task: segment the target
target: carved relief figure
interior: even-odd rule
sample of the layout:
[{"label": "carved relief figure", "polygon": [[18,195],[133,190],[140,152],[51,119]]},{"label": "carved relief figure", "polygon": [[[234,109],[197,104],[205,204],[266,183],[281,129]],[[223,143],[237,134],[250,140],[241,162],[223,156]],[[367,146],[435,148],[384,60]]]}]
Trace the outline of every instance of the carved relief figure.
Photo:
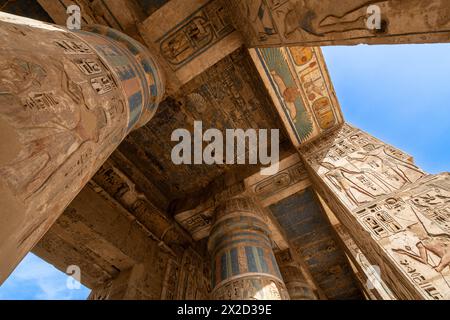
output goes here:
[{"label": "carved relief figure", "polygon": [[266,4],[264,0],[248,0],[246,1],[242,1],[241,5],[246,17],[248,17],[253,28],[259,39],[259,40],[263,41],[267,40],[267,37],[273,35],[277,33],[271,16],[270,10]]},{"label": "carved relief figure", "polygon": [[[102,108],[89,109],[84,100],[82,88],[70,80],[63,65],[54,64],[48,72],[59,73],[63,91],[67,95],[59,95],[57,99],[52,92],[41,88],[40,82],[45,78],[44,68],[35,63],[16,59],[16,61],[7,62],[8,68],[2,67],[3,73],[12,74],[25,70],[35,70],[31,79],[24,79],[16,84],[6,83],[5,87],[0,87],[5,94],[3,99],[9,100],[8,108],[2,111],[2,116],[19,127],[24,147],[22,151],[10,166],[2,168],[3,173],[7,172],[14,176],[24,178],[14,182],[15,188],[20,195],[27,199],[41,189],[55,171],[74,153],[86,142],[98,142],[101,128],[106,125],[106,115]],[[22,103],[12,96],[8,89],[13,89],[21,83],[26,85],[21,87],[33,87],[35,91],[18,95],[24,97]],[[87,160],[91,154],[85,154],[85,159],[81,158],[79,161]],[[32,171],[25,172],[23,168],[27,168]],[[31,122],[24,121],[31,118]]]},{"label": "carved relief figure", "polygon": [[297,133],[302,141],[308,138],[313,133],[313,124],[311,116],[303,104],[296,82],[287,62],[282,52],[279,48],[263,48],[261,51],[268,68],[275,87],[274,89],[278,91],[281,96],[282,101],[280,101],[284,106],[289,114],[290,118],[294,123]]},{"label": "carved relief figure", "polygon": [[[386,151],[386,145],[369,143],[362,147],[363,151],[360,151],[355,154],[347,157],[347,160],[359,168],[371,169],[376,177],[387,187],[392,191],[398,190],[406,184],[415,182],[424,175],[423,172],[414,165],[397,157]],[[356,139],[354,135],[349,140]]]},{"label": "carved relief figure", "polygon": [[334,188],[345,195],[352,205],[359,205],[374,200],[378,196],[379,196],[388,192],[380,185],[373,181],[362,171],[355,171],[345,168],[336,166],[328,162],[324,162],[320,165],[329,170],[325,174],[325,176]]},{"label": "carved relief figure", "polygon": [[[450,266],[450,234],[443,232],[436,232],[430,229],[433,227],[428,222],[422,221],[425,219],[420,217],[420,214],[414,208],[410,208],[418,219],[418,223],[408,228],[419,237],[419,241],[415,244],[419,252],[415,253],[408,245],[403,248],[392,249],[393,251],[407,256],[425,264],[432,266],[437,272],[441,273],[446,268]],[[429,253],[436,255],[440,260],[436,265],[432,265],[429,260]]]},{"label": "carved relief figure", "polygon": [[282,95],[283,97],[289,112],[292,119],[296,119],[297,113],[296,107],[295,105],[295,101],[299,96],[300,94],[298,88],[294,87],[287,87],[285,83],[281,77],[277,74],[275,70],[271,70],[271,74],[277,86],[279,91]]},{"label": "carved relief figure", "polygon": [[283,36],[287,38],[295,32],[301,30],[315,36],[322,37],[328,34],[333,33],[360,30],[367,31],[366,18],[367,20],[367,7],[374,4],[380,4],[386,2],[386,0],[361,0],[336,4],[335,0],[323,0],[319,3],[315,0],[291,0],[288,7],[282,10],[278,10],[277,15],[279,21],[283,21],[284,32]]}]

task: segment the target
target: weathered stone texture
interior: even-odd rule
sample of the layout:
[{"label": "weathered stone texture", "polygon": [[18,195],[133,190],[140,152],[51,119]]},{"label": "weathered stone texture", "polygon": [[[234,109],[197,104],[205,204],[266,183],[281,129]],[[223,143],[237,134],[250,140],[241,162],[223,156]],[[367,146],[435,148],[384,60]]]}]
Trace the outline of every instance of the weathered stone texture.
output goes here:
[{"label": "weathered stone texture", "polygon": [[[448,42],[450,38],[450,5],[447,1],[435,0],[424,1],[420,0],[300,0],[225,0],[235,25],[240,30],[249,46],[268,47],[286,46],[351,45],[364,43],[373,44],[384,44]],[[373,5],[377,6],[381,15],[380,28],[368,28],[367,23],[373,16]]]},{"label": "weathered stone texture", "polygon": [[386,144],[355,128],[345,125],[335,133],[301,150],[312,179],[324,199],[329,203],[337,217],[346,228],[352,231],[352,236],[357,244],[372,263],[380,267],[383,279],[397,297],[405,299],[449,299],[448,271],[449,263],[447,250],[449,233],[448,223],[449,199],[448,173],[432,176],[426,174],[414,165],[411,157],[398,149]]},{"label": "weathered stone texture", "polygon": [[[0,68],[0,129],[2,140],[0,147],[0,187],[3,222],[0,228],[0,248],[6,258],[0,260],[0,281],[4,280],[20,260],[43,235],[71,201],[132,128],[141,121],[140,116],[145,113],[147,122],[155,110],[162,89],[156,65],[142,47],[137,48],[116,32],[117,41],[89,33],[73,33],[59,27],[0,12],[0,38],[2,42]],[[136,61],[130,51],[126,53],[126,44],[141,53]],[[151,94],[146,91],[152,86],[156,87]],[[140,95],[141,99],[137,102],[132,97]],[[148,69],[142,70],[144,61]],[[122,73],[126,69],[127,77]]]}]

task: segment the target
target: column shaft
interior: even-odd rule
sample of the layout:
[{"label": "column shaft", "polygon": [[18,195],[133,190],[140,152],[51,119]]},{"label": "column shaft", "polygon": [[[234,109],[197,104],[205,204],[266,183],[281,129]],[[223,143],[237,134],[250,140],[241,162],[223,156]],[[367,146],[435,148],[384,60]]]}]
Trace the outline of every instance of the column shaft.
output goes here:
[{"label": "column shaft", "polygon": [[285,250],[277,253],[276,257],[278,262],[283,279],[285,283],[291,300],[317,300],[318,298],[316,293],[315,286],[313,287],[312,283],[308,281],[304,272],[305,271],[298,260],[294,258],[293,253],[290,248]]},{"label": "column shaft", "polygon": [[38,241],[101,165],[131,130],[146,123],[152,116],[163,93],[162,79],[155,62],[145,48],[127,36],[105,27],[94,27],[87,31],[70,32],[64,28],[0,12],[0,57],[0,130],[2,138],[0,142],[0,215],[2,222],[0,226],[0,283],[4,280],[23,257]]},{"label": "column shaft", "polygon": [[227,201],[216,209],[216,219],[212,228],[208,245],[213,259],[212,273],[212,284],[214,288],[212,295],[213,299],[224,300],[222,299],[242,300],[249,299],[268,300],[289,299],[286,288],[284,284],[274,255],[267,225],[250,198],[235,198]]}]

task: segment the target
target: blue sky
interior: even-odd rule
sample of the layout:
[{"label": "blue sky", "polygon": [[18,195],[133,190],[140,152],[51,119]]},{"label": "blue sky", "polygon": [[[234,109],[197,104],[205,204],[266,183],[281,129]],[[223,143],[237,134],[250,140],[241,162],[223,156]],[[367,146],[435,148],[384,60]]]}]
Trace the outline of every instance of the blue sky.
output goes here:
[{"label": "blue sky", "polygon": [[437,173],[450,170],[450,44],[429,44],[421,45],[369,46],[363,45],[352,47],[324,47],[323,51],[346,121],[395,146],[413,156],[418,166],[430,173]]},{"label": "blue sky", "polygon": [[91,291],[83,286],[79,289],[67,289],[67,275],[66,275],[30,252],[14,271],[13,273],[0,288],[0,300],[85,300]]},{"label": "blue sky", "polygon": [[[450,170],[450,44],[445,44],[431,45],[369,46],[341,47],[326,47],[322,49],[345,117],[348,122],[393,145],[407,152],[415,158],[417,164],[429,173],[437,173]],[[89,289],[69,290],[66,286],[67,276],[34,255],[30,253],[16,269],[12,275],[0,288],[0,299],[85,299],[89,293]]]}]

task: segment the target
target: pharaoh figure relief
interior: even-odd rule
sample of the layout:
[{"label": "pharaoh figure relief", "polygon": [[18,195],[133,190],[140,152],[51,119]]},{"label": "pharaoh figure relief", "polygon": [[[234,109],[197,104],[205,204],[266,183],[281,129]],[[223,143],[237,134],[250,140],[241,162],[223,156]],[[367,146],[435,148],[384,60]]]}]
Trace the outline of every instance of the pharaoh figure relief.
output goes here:
[{"label": "pharaoh figure relief", "polygon": [[[71,80],[63,63],[51,62],[45,62],[46,69],[36,62],[16,58],[11,61],[3,61],[0,70],[4,87],[0,89],[4,93],[1,97],[4,107],[2,113],[4,119],[9,123],[15,123],[23,149],[10,165],[1,169],[3,174],[13,176],[17,179],[10,182],[21,196],[26,200],[42,190],[46,181],[50,179],[55,170],[80,149],[84,149],[86,154],[81,156],[81,161],[87,161],[93,151],[89,145],[99,141],[101,131],[107,124],[106,110],[95,105],[88,105],[89,100],[85,100],[82,86]],[[16,82],[20,79],[24,79],[24,85],[16,84],[20,90],[11,91],[11,84],[8,92],[8,74],[23,77],[15,77]],[[56,95],[50,86],[54,83],[49,78],[54,78],[58,83],[62,83],[61,91],[65,93]],[[82,107],[77,107],[80,102]]]},{"label": "pharaoh figure relief", "polygon": [[330,188],[339,194],[343,201],[353,208],[375,200],[381,196],[397,190],[420,179],[424,174],[418,167],[414,165],[408,156],[402,152],[390,146],[385,144],[362,132],[355,132],[340,139],[334,139],[334,144],[327,149],[323,156],[316,159],[321,168],[320,171],[324,176]]},{"label": "pharaoh figure relief", "polygon": [[[320,41],[332,41],[360,37],[371,38],[402,34],[406,25],[414,24],[416,25],[405,30],[420,32],[431,32],[430,25],[447,28],[449,23],[448,18],[449,7],[447,1],[433,0],[428,1],[416,0],[340,0],[338,6],[335,0],[249,0],[245,1],[233,0],[233,11],[236,25],[243,30],[248,42],[253,45],[292,44],[300,45],[305,42]],[[440,12],[433,18],[423,12]]]},{"label": "pharaoh figure relief", "polygon": [[287,38],[297,31],[302,31],[314,36],[322,37],[328,34],[342,32],[359,30],[364,31],[368,31],[366,22],[368,17],[367,9],[370,5],[377,4],[386,3],[386,0],[368,0],[342,1],[339,6],[336,6],[336,2],[331,0],[326,0],[319,3],[314,0],[299,0],[295,1],[289,1],[289,4],[281,10],[276,11],[276,15],[285,23],[282,24],[283,30],[283,36]]},{"label": "pharaoh figure relief", "polygon": [[306,161],[311,168],[331,191],[334,201],[339,200],[344,211],[341,222],[352,231],[353,236],[370,261],[380,266],[383,274],[402,274],[404,282],[393,283],[390,277],[383,278],[403,298],[448,299],[450,290],[450,177],[448,173],[435,176],[428,176],[413,164],[412,159],[406,154],[384,143],[357,129],[345,125],[330,136],[312,143],[303,150]]},{"label": "pharaoh figure relief", "polygon": [[434,268],[437,272],[441,273],[450,266],[450,191],[438,186],[433,186],[433,188],[427,192],[415,196],[410,200],[411,210],[415,217],[417,222],[408,229],[418,236],[414,247],[406,246],[393,249],[393,251],[411,258]]}]

